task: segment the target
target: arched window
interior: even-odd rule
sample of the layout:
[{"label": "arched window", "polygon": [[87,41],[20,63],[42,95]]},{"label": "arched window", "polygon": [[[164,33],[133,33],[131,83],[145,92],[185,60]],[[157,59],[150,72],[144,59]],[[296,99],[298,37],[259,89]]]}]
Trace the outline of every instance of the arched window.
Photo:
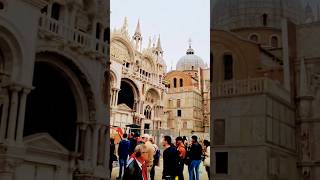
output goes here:
[{"label": "arched window", "polygon": [[147,106],[146,107],[144,111],[144,114],[146,119],[151,119],[152,110],[150,106],[149,105]]},{"label": "arched window", "polygon": [[232,55],[224,55],[223,59],[224,67],[224,80],[229,80],[233,79],[233,59]]},{"label": "arched window", "polygon": [[183,79],[178,80],[180,81],[180,87],[183,87]]},{"label": "arched window", "polygon": [[259,40],[257,35],[255,34],[254,34],[250,36],[250,40],[253,41],[258,42]]},{"label": "arched window", "polygon": [[271,46],[275,48],[279,47],[278,46],[278,38],[276,36],[272,36],[271,39]]},{"label": "arched window", "polygon": [[57,3],[53,3],[52,6],[51,17],[56,20],[59,20],[60,17],[61,5]]},{"label": "arched window", "polygon": [[263,25],[263,26],[267,26],[268,24],[268,15],[267,14],[263,14],[262,16],[263,22],[262,21]]},{"label": "arched window", "polygon": [[175,77],[173,80],[174,88],[178,87],[177,86],[177,79]]}]

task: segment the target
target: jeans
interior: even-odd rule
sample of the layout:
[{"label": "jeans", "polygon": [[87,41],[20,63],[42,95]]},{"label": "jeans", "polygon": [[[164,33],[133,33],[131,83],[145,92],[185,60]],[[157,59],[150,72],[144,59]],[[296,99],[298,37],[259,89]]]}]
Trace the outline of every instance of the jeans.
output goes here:
[{"label": "jeans", "polygon": [[120,159],[119,157],[119,166],[120,164],[119,170],[119,174],[118,178],[122,178],[123,174],[127,164],[127,159]]},{"label": "jeans", "polygon": [[195,180],[199,180],[199,168],[201,161],[202,160],[192,160],[191,163],[188,168],[189,174],[189,178],[190,180],[194,180],[195,177]]}]

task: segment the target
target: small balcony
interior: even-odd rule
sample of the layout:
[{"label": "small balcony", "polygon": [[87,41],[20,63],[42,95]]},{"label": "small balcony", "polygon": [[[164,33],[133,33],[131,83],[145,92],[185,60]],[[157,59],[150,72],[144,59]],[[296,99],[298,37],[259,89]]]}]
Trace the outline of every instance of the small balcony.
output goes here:
[{"label": "small balcony", "polygon": [[39,22],[39,33],[41,38],[44,38],[61,42],[66,45],[74,49],[83,49],[86,53],[95,55],[103,57],[106,57],[109,48],[107,43],[95,38],[93,35],[89,34],[68,26],[61,21],[58,21],[52,18],[51,18],[44,14],[43,13],[40,17]]},{"label": "small balcony", "polygon": [[137,79],[145,82],[155,86],[158,87],[163,88],[164,90],[165,86],[165,85],[160,82],[163,82],[158,79],[160,78],[158,78],[154,75],[155,76],[148,77],[144,75],[139,73],[139,72],[134,71],[134,69],[130,67],[122,66],[122,70],[123,74],[126,74]]},{"label": "small balcony", "polygon": [[289,91],[284,88],[281,84],[273,80],[266,78],[254,78],[256,79],[236,80],[228,82],[219,83],[213,87],[213,97],[215,98],[226,97],[238,96],[247,95],[260,94],[265,93],[273,95],[278,97],[289,102],[290,102],[290,95]]}]

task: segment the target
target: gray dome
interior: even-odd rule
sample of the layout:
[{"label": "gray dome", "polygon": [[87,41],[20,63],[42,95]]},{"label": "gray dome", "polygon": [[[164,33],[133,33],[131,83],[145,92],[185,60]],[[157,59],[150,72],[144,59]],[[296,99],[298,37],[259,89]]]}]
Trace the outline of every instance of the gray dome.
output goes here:
[{"label": "gray dome", "polygon": [[176,66],[176,69],[180,71],[191,70],[197,70],[199,67],[204,68],[205,68],[205,65],[202,59],[198,56],[194,54],[194,50],[193,50],[190,45],[189,48],[187,51],[185,56],[181,57]]},{"label": "gray dome", "polygon": [[[228,30],[247,27],[261,27],[265,26],[280,29],[281,25],[282,18],[288,18],[292,21],[296,23],[301,22],[301,18],[303,14],[303,9],[300,0],[216,0],[213,6],[213,12],[211,18],[213,22],[213,28],[220,29],[224,29]],[[263,14],[267,15],[267,25],[263,25]]]}]

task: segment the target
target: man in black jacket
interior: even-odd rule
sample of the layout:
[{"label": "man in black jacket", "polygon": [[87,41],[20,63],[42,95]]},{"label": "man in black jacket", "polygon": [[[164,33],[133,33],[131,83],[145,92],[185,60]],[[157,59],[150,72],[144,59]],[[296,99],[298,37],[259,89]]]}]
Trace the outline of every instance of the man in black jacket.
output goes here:
[{"label": "man in black jacket", "polygon": [[165,149],[163,153],[163,166],[162,179],[167,180],[174,180],[177,173],[178,158],[179,156],[178,152],[174,146],[171,141],[171,137],[169,136],[164,136],[163,141],[162,139],[162,144]]},{"label": "man in black jacket", "polygon": [[192,180],[199,180],[199,167],[201,162],[202,150],[202,146],[198,143],[197,136],[192,136],[191,139],[192,139],[191,144],[192,142],[190,150],[189,155],[191,162],[188,168],[189,172],[189,179]]},{"label": "man in black jacket", "polygon": [[130,158],[128,162],[127,168],[126,168],[124,173],[123,180],[147,180],[147,167],[145,163],[148,158],[147,146],[143,144],[136,146],[135,151]]}]

